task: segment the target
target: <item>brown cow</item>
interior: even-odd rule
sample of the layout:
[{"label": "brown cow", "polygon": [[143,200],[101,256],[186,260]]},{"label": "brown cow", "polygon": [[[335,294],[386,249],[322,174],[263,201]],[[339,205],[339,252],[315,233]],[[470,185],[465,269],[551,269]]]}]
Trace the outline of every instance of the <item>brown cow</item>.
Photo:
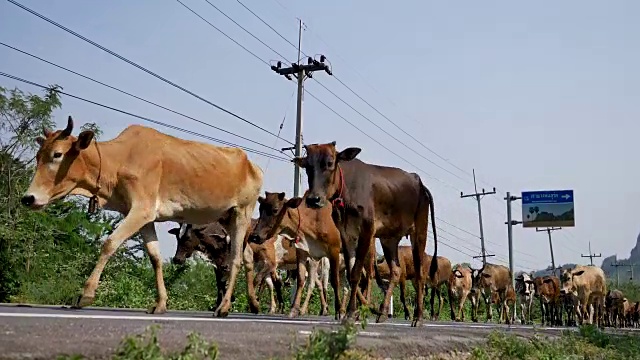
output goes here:
[{"label": "brown cow", "polygon": [[616,289],[607,292],[605,300],[605,304],[608,311],[608,316],[610,320],[606,321],[611,325],[609,326],[618,327],[624,327],[626,311],[627,309],[624,307],[629,307],[628,301],[620,290]]},{"label": "brown cow", "polygon": [[[450,310],[451,310],[451,320],[460,321],[464,321],[465,312],[464,311],[464,306],[466,299],[470,292],[472,283],[471,276],[471,270],[468,268],[458,264],[453,270],[450,276],[448,286]],[[457,316],[454,312],[454,301],[458,301],[458,307]]]},{"label": "brown cow", "polygon": [[562,305],[560,295],[560,279],[555,276],[541,276],[534,278],[535,291],[540,300],[541,314],[542,317],[541,324],[551,326],[562,325],[561,310]]},{"label": "brown cow", "polygon": [[[332,207],[328,206],[317,210],[309,207],[303,203],[304,198],[297,197],[287,200],[285,193],[265,192],[265,197],[258,197],[260,215],[257,223],[249,238],[250,243],[261,244],[267,239],[279,234],[289,239],[297,260],[298,274],[297,272],[298,286],[290,316],[297,316],[300,312],[301,287],[305,279],[305,264],[308,258],[319,260],[326,256],[329,260],[330,276],[331,285],[334,291],[334,306],[336,319],[340,318],[341,311],[339,290],[340,282],[339,278],[341,241],[340,234],[331,217]],[[346,247],[352,249],[356,247],[347,243]]]},{"label": "brown cow", "polygon": [[[512,285],[508,285],[505,295],[505,299],[502,303],[498,292],[493,292],[491,302],[497,306],[497,308],[499,319],[499,323],[506,322],[507,324],[515,322],[515,314],[508,309],[512,306],[516,307],[515,306],[516,300],[516,293]],[[509,317],[509,319],[506,318]]]},{"label": "brown cow", "polygon": [[[397,255],[399,241],[414,226],[410,236],[414,260],[416,299],[416,306],[412,326],[416,326],[422,321],[424,308],[424,291],[425,281],[421,271],[424,260],[430,211],[434,240],[434,256],[437,256],[437,236],[436,232],[433,197],[418,175],[396,168],[369,164],[355,158],[362,149],[353,147],[338,152],[334,141],[330,143],[305,145],[307,155],[293,160],[296,164],[305,169],[307,175],[309,190],[305,201],[309,207],[319,209],[326,206],[330,202],[334,204],[333,219],[345,243],[356,242],[357,246],[353,271],[348,267],[351,291],[346,319],[352,319],[356,313],[356,296],[362,270],[367,260],[371,260],[371,248],[376,237],[380,238],[386,260],[392,270],[392,280],[383,300],[376,322],[382,322],[387,319],[389,304],[393,289],[399,278]],[[437,262],[432,262],[429,275],[434,276],[437,270]],[[349,262],[350,254],[344,249],[345,261]]]},{"label": "brown cow", "polygon": [[586,266],[577,265],[573,269],[564,271],[562,275],[562,293],[572,293],[576,295],[580,304],[582,316],[577,317],[582,326],[584,314],[588,314],[586,309],[593,306],[593,311],[589,311],[588,323],[593,325],[594,317],[599,327],[603,327],[604,313],[604,304],[607,291],[606,282],[606,278],[602,269],[595,266]]},{"label": "brown cow", "polygon": [[68,195],[79,195],[91,198],[89,210],[98,206],[125,214],[124,219],[104,242],[97,262],[83,289],[83,293],[73,305],[76,309],[93,303],[100,276],[109,259],[123,242],[139,231],[142,236],[156,276],[157,300],[150,313],[166,313],[167,294],[162,274],[162,262],[154,222],[177,221],[204,225],[223,217],[228,217],[231,248],[229,285],[222,302],[215,312],[215,316],[227,316],[231,305],[231,298],[242,259],[242,241],[250,222],[263,181],[263,171],[248,158],[246,152],[239,148],[223,147],[177,138],[148,127],[137,125],[129,126],[113,140],[100,142],[94,141],[94,131],[88,130],[82,131],[77,138],[72,135],[73,119],[69,116],[66,128],[58,131],[43,130],[44,136],[36,139],[40,147],[36,155],[37,165],[31,184],[20,201],[23,205],[36,210]]},{"label": "brown cow", "polygon": [[[431,304],[431,316],[432,320],[437,320],[444,304],[442,294],[440,290],[442,285],[448,282],[451,275],[451,263],[447,258],[440,256],[437,257],[437,263],[438,269],[434,278],[432,278],[428,275],[432,259],[431,255],[425,254],[425,260],[422,271],[423,275],[426,279],[426,290],[432,288],[430,304]],[[400,245],[398,248],[399,280],[398,284],[400,288],[400,300],[404,307],[405,319],[409,319],[410,315],[405,296],[406,290],[406,281],[415,279],[415,272],[413,264],[413,257],[411,245]],[[392,276],[389,267],[384,259],[380,259],[376,264],[376,268],[377,272],[376,281],[378,285],[383,292],[387,291]],[[439,306],[439,310],[435,314],[435,295],[438,294]]]},{"label": "brown cow", "polygon": [[[508,312],[508,310],[506,294],[509,288],[512,287],[512,276],[509,269],[506,266],[487,263],[483,267],[474,274],[476,278],[472,278],[472,289],[477,289],[484,296],[485,304],[487,308],[487,321],[492,320],[492,309],[491,302],[493,293],[497,291],[499,298],[500,306],[506,311]],[[506,316],[507,325],[511,323],[511,316]],[[476,315],[477,311],[478,302],[476,297]]]}]

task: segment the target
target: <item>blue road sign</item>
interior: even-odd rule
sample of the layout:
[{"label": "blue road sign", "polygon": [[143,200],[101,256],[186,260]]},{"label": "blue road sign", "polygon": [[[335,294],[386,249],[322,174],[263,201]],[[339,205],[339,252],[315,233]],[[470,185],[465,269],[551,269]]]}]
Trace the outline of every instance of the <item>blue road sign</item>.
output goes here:
[{"label": "blue road sign", "polygon": [[574,197],[573,190],[547,190],[543,191],[523,191],[521,196],[522,200],[522,223],[524,228],[535,227],[551,227],[558,226],[571,227],[575,226],[574,209]]},{"label": "blue road sign", "polygon": [[522,204],[549,203],[573,203],[573,190],[558,190],[556,191],[536,191],[522,192]]}]

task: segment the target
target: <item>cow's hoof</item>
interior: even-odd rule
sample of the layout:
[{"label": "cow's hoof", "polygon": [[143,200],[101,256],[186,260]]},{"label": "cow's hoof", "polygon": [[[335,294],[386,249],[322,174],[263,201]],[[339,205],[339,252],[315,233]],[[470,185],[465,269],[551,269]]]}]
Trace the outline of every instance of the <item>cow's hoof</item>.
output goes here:
[{"label": "cow's hoof", "polygon": [[388,316],[386,314],[382,313],[381,313],[377,316],[376,321],[376,323],[383,323],[387,321],[388,320]]},{"label": "cow's hoof", "polygon": [[290,312],[288,316],[291,318],[294,318],[299,316],[300,314],[300,310],[293,308]]},{"label": "cow's hoof", "polygon": [[146,313],[149,314],[163,314],[167,312],[167,310],[166,305],[154,305],[156,306],[151,306],[147,311]]},{"label": "cow's hoof", "polygon": [[260,308],[259,304],[251,302],[249,304],[249,308],[250,312],[254,314],[258,314],[260,312]]},{"label": "cow's hoof", "polygon": [[76,298],[76,299],[71,307],[71,308],[75,309],[79,309],[90,305],[93,303],[95,298],[92,296],[87,296],[81,295]]},{"label": "cow's hoof", "polygon": [[223,300],[220,306],[214,311],[213,316],[223,318],[228,316],[230,307],[230,302],[228,301]]},{"label": "cow's hoof", "polygon": [[343,325],[354,325],[355,323],[353,316],[354,315],[349,316],[348,314],[342,318],[341,323]]},{"label": "cow's hoof", "polygon": [[411,326],[412,327],[420,327],[422,324],[422,318],[421,320],[418,316],[418,318],[416,318],[412,321]]}]

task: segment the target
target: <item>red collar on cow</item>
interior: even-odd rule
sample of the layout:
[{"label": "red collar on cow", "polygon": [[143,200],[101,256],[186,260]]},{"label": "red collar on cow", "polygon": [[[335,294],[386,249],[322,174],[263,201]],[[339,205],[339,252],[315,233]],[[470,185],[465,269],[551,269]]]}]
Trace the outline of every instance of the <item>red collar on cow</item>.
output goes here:
[{"label": "red collar on cow", "polygon": [[299,207],[295,209],[297,209],[298,217],[298,223],[296,231],[296,236],[294,240],[296,244],[300,242],[300,234],[299,236],[301,225],[301,219]]},{"label": "red collar on cow", "polygon": [[339,164],[337,164],[340,176],[340,188],[339,192],[338,197],[332,200],[332,205],[337,208],[344,208],[345,206],[343,197],[344,195],[344,187],[345,185],[343,171]]},{"label": "red collar on cow", "polygon": [[99,167],[98,174],[96,180],[96,189],[89,201],[88,208],[88,213],[91,214],[95,212],[98,204],[98,199],[97,195],[99,192],[101,188],[100,182],[101,176],[101,170],[102,166],[101,159],[101,154],[96,140],[94,140],[94,141],[98,155],[99,161]]}]

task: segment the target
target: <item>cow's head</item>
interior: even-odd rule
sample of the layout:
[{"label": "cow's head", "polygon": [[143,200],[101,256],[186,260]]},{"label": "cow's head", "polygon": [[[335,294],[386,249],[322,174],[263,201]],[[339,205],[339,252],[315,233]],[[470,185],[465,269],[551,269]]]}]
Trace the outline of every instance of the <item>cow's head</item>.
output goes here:
[{"label": "cow's head", "polygon": [[83,179],[86,169],[86,165],[79,155],[83,150],[87,149],[94,139],[94,131],[86,130],[80,133],[77,138],[71,135],[73,128],[73,120],[69,115],[66,129],[51,131],[43,128],[43,136],[35,138],[40,147],[36,154],[36,168],[34,176],[28,189],[21,199],[23,205],[35,210],[40,209],[52,202],[71,193]]},{"label": "cow's head", "polygon": [[276,235],[279,231],[286,213],[287,209],[291,208],[296,209],[302,202],[302,198],[298,197],[286,200],[284,192],[277,193],[265,191],[265,197],[260,196],[258,199],[259,205],[259,217],[253,230],[249,236],[248,241],[252,243],[261,244]]},{"label": "cow's head", "polygon": [[561,294],[575,293],[577,291],[574,279],[583,275],[585,271],[583,270],[564,270],[561,276],[561,291],[560,289]]},{"label": "cow's head", "polygon": [[481,274],[484,268],[484,267],[477,269],[470,267],[472,284],[471,288],[471,292],[474,293],[479,290],[480,286],[480,280]]},{"label": "cow's head", "polygon": [[208,255],[214,255],[218,253],[222,253],[229,247],[230,239],[225,229],[221,226],[195,226],[183,223],[179,228],[170,229],[168,232],[176,236],[177,240],[177,245],[176,252],[172,260],[174,264],[181,265],[185,263],[186,259],[191,257],[195,251],[199,251]]},{"label": "cow's head", "polygon": [[307,175],[309,190],[306,200],[307,206],[311,208],[321,208],[325,206],[328,198],[339,192],[341,188],[344,184],[341,178],[339,168],[339,163],[353,160],[362,150],[356,147],[351,147],[339,152],[335,149],[336,142],[334,142],[323,144],[319,144],[305,145],[306,152],[306,156],[295,158],[292,161],[305,170]]},{"label": "cow's head", "polygon": [[535,288],[534,283],[530,275],[526,273],[522,273],[517,277],[516,278],[516,288],[520,290],[522,295],[530,295],[535,292]]}]

